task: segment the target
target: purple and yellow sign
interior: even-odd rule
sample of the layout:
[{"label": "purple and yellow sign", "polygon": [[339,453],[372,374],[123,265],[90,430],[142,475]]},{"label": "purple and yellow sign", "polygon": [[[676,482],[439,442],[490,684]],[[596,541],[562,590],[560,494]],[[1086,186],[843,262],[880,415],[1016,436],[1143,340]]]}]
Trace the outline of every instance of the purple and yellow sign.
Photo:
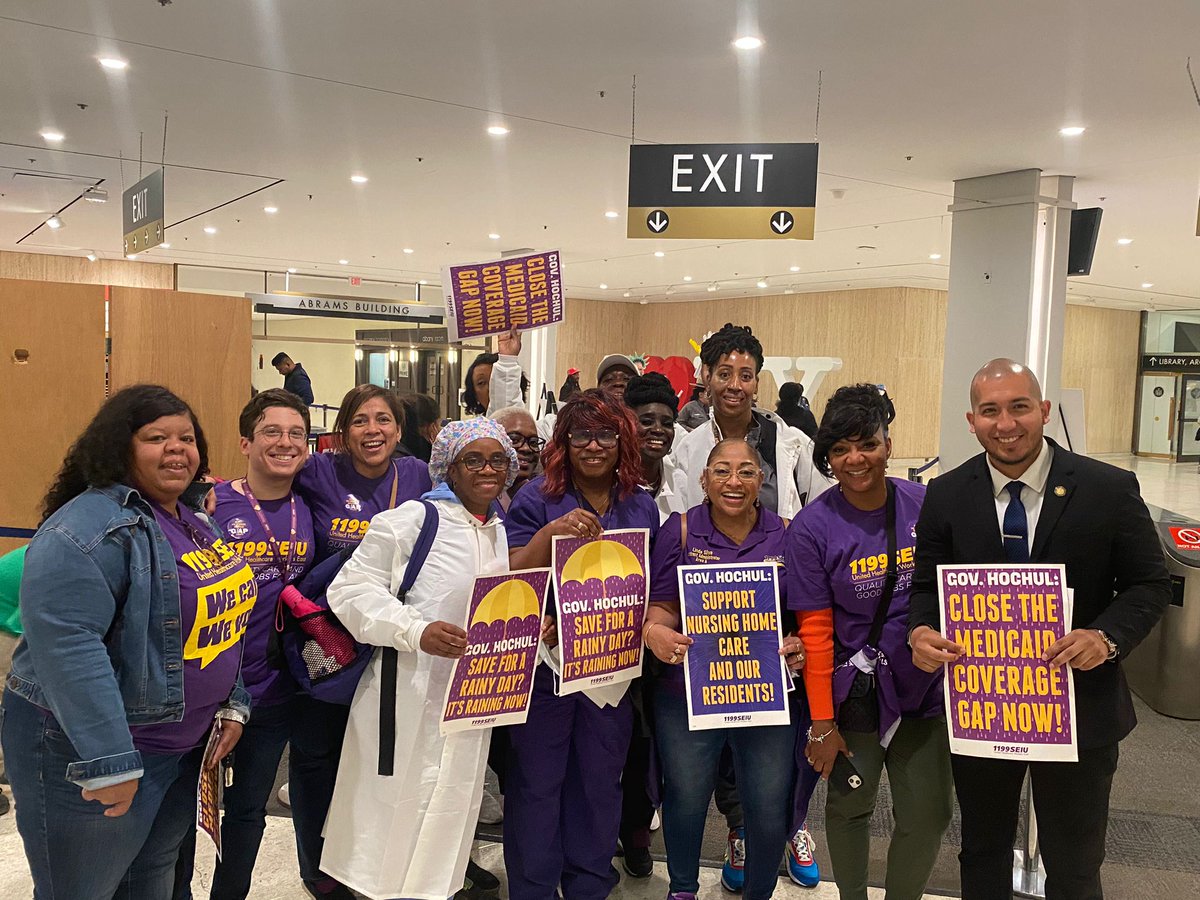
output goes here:
[{"label": "purple and yellow sign", "polygon": [[564,695],[590,688],[632,680],[640,674],[642,661],[642,629],[648,595],[647,565],[650,533],[645,529],[607,531],[597,540],[555,537],[552,550],[555,579],[561,667],[559,693]]},{"label": "purple and yellow sign", "polygon": [[943,635],[967,649],[964,657],[946,666],[944,694],[952,752],[966,755],[1032,761],[1078,761],[1075,727],[1075,702],[1072,672],[1068,666],[1050,666],[1041,659],[1043,652],[1070,631],[1072,606],[1062,565],[938,566]]},{"label": "purple and yellow sign", "polygon": [[554,324],[563,320],[564,300],[559,250],[475,264],[443,267],[442,280],[449,340],[456,341],[502,333],[514,329],[526,330]]},{"label": "purple and yellow sign", "polygon": [[773,563],[743,563],[739,564],[682,566],[678,567],[683,633],[694,639],[684,658],[689,730],[787,724],[789,720],[787,694],[790,683],[780,652],[782,641],[777,573],[779,568]]},{"label": "purple and yellow sign", "polygon": [[527,718],[545,600],[550,576],[550,569],[535,569],[475,578],[466,625],[468,644],[465,654],[457,661],[447,692],[440,729],[442,734],[524,723]]}]

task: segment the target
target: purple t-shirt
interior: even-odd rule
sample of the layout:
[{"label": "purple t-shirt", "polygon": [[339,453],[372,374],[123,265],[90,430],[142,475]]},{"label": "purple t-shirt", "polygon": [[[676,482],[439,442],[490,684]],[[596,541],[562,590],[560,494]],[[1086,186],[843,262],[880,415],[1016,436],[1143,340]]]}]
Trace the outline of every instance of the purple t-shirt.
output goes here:
[{"label": "purple t-shirt", "polygon": [[181,633],[183,637],[183,670],[184,714],[180,722],[130,727],[134,745],[141,752],[164,754],[183,753],[197,747],[205,738],[218,708],[229,696],[235,684],[241,662],[242,640],[255,605],[257,593],[253,570],[224,540],[213,536],[208,526],[181,504],[178,519],[154,505],[155,519],[170,545],[177,564],[180,599]]},{"label": "purple t-shirt", "polygon": [[312,454],[296,478],[295,489],[303,497],[312,513],[314,534],[317,550],[316,561],[321,561],[342,550],[357,547],[366,531],[372,518],[379,512],[418,498],[432,487],[427,464],[414,457],[393,458],[387,472],[379,478],[366,478],[356,471],[348,454]]},{"label": "purple t-shirt", "polygon": [[[295,690],[294,682],[285,670],[273,668],[267,661],[267,650],[282,587],[298,579],[312,564],[315,554],[312,516],[306,504],[294,493],[282,499],[259,501],[259,505],[277,543],[278,554],[273,550],[268,536],[248,499],[236,490],[232,482],[223,482],[215,488],[217,501],[216,520],[226,537],[226,543],[249,564],[255,575],[258,597],[246,631],[242,668],[243,683],[251,695],[255,706],[269,706],[287,700]],[[295,499],[296,525],[295,541],[291,540],[292,510],[291,498]],[[280,572],[279,558],[286,562],[286,575]]]},{"label": "purple t-shirt", "polygon": [[[885,508],[863,512],[849,503],[837,487],[821,493],[801,511],[789,528],[786,553],[789,578],[788,605],[795,610],[833,609],[834,630],[844,654],[859,651],[868,639],[882,592],[887,551]],[[907,642],[907,622],[913,573],[916,525],[926,490],[923,485],[905,480],[888,479],[896,491],[898,578],[878,647],[887,657],[895,681],[902,716],[925,718],[941,715],[943,707],[941,673],[924,673],[913,665]]]},{"label": "purple t-shirt", "polygon": [[[740,546],[714,526],[708,505],[701,504],[688,510],[687,550],[681,546],[681,515],[674,512],[664,524],[651,553],[649,601],[679,603],[677,567],[683,565],[775,562],[781,566],[778,576],[781,609],[787,608],[787,579],[783,567],[785,560],[786,530],[783,520],[771,510],[761,506],[756,523]],[[684,689],[683,666],[663,666],[659,677],[661,682],[682,694]]]},{"label": "purple t-shirt", "polygon": [[[526,546],[536,533],[549,522],[579,508],[595,513],[588,501],[571,488],[560,498],[549,498],[544,492],[544,475],[539,475],[528,482],[520,489],[510,505],[504,525],[510,549]],[[648,528],[652,544],[657,534],[660,520],[656,503],[646,491],[638,487],[630,496],[620,500],[614,493],[613,499],[604,515],[598,517],[604,530]]]}]

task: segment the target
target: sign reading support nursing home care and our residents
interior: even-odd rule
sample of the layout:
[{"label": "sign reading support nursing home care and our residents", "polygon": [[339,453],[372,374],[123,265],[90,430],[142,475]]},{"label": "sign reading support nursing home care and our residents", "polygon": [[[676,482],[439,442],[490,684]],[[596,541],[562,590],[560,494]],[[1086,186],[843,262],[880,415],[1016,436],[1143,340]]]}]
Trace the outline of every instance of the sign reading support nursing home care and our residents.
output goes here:
[{"label": "sign reading support nursing home care and our residents", "polygon": [[555,536],[552,548],[552,564],[555,580],[561,666],[559,692],[560,696],[590,688],[632,680],[642,672],[642,631],[648,594],[649,531],[645,528],[606,531],[596,540]]},{"label": "sign reading support nursing home care and our residents", "polygon": [[140,253],[159,245],[164,239],[164,173],[159,168],[122,193],[124,254]]},{"label": "sign reading support nursing home care and our residents", "polygon": [[388,321],[442,323],[443,311],[440,307],[410,303],[396,303],[344,297],[283,294],[245,293],[246,298],[252,301],[256,312],[280,312],[290,315],[302,315]]},{"label": "sign reading support nursing home care and our residents", "polygon": [[447,691],[440,730],[443,735],[455,732],[520,724],[526,721],[533,684],[542,619],[550,577],[550,569],[536,569],[491,576],[480,576],[475,579],[465,625],[469,641],[465,654],[457,660]]},{"label": "sign reading support nursing home care and our residents", "polygon": [[452,342],[502,333],[512,329],[527,330],[562,322],[564,310],[563,285],[559,250],[545,252],[475,264],[445,267],[442,271],[442,282],[449,338]]},{"label": "sign reading support nursing home care and our residents", "polygon": [[1036,761],[1078,761],[1073,674],[1069,666],[1051,666],[1041,660],[1044,652],[1071,630],[1072,603],[1063,565],[1018,565],[938,566],[938,575],[943,635],[966,649],[965,656],[945,667],[945,704],[952,752],[971,756]]},{"label": "sign reading support nursing home care and our residents", "polygon": [[681,239],[814,239],[818,145],[814,143],[772,143],[758,144],[634,145],[630,147],[629,169],[627,238]]},{"label": "sign reading support nursing home care and our residents", "polygon": [[789,723],[788,699],[789,679],[780,651],[782,640],[779,605],[778,566],[772,563],[747,563],[743,564],[679,566],[678,570],[683,633],[694,640],[684,656],[684,664],[689,730],[765,725],[781,725]]}]

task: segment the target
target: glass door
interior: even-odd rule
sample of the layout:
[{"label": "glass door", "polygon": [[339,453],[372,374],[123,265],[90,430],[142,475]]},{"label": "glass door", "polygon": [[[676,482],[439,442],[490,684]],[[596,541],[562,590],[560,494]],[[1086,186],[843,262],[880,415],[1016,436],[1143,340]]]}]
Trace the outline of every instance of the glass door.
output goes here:
[{"label": "glass door", "polygon": [[1200,375],[1184,375],[1180,377],[1182,382],[1181,399],[1179,406],[1179,423],[1176,460],[1180,462],[1193,462],[1200,461]]}]

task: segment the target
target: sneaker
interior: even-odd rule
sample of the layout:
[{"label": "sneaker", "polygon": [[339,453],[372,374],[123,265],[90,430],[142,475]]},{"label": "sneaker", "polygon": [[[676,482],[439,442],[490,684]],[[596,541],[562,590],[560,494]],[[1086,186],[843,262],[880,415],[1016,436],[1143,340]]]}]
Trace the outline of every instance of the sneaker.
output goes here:
[{"label": "sneaker", "polygon": [[311,896],[320,900],[355,900],[355,895],[347,888],[332,878],[326,876],[315,882],[304,881],[303,885],[305,889]]},{"label": "sneaker", "polygon": [[667,896],[667,900],[696,900],[696,896],[694,893],[686,892],[669,893]]},{"label": "sneaker", "polygon": [[731,892],[740,893],[744,886],[745,844],[744,827],[740,826],[729,831],[725,858],[721,875],[721,881],[722,887]]},{"label": "sneaker", "polygon": [[806,829],[800,829],[788,843],[786,852],[788,874],[791,880],[799,886],[809,888],[817,886],[820,881],[820,870],[815,858],[815,841]]},{"label": "sneaker", "polygon": [[623,867],[630,876],[636,878],[649,878],[653,872],[653,860],[648,848],[636,847],[625,847],[623,858]]},{"label": "sneaker", "polygon": [[277,794],[277,798],[280,804],[289,809],[291,809],[289,787],[289,783],[284,783],[280,788]]},{"label": "sneaker", "polygon": [[498,890],[500,883],[499,879],[493,874],[469,858],[464,879],[463,891],[493,891]]},{"label": "sneaker", "polygon": [[501,823],[504,817],[502,799],[485,788],[478,816],[478,823],[484,825],[493,825]]}]

